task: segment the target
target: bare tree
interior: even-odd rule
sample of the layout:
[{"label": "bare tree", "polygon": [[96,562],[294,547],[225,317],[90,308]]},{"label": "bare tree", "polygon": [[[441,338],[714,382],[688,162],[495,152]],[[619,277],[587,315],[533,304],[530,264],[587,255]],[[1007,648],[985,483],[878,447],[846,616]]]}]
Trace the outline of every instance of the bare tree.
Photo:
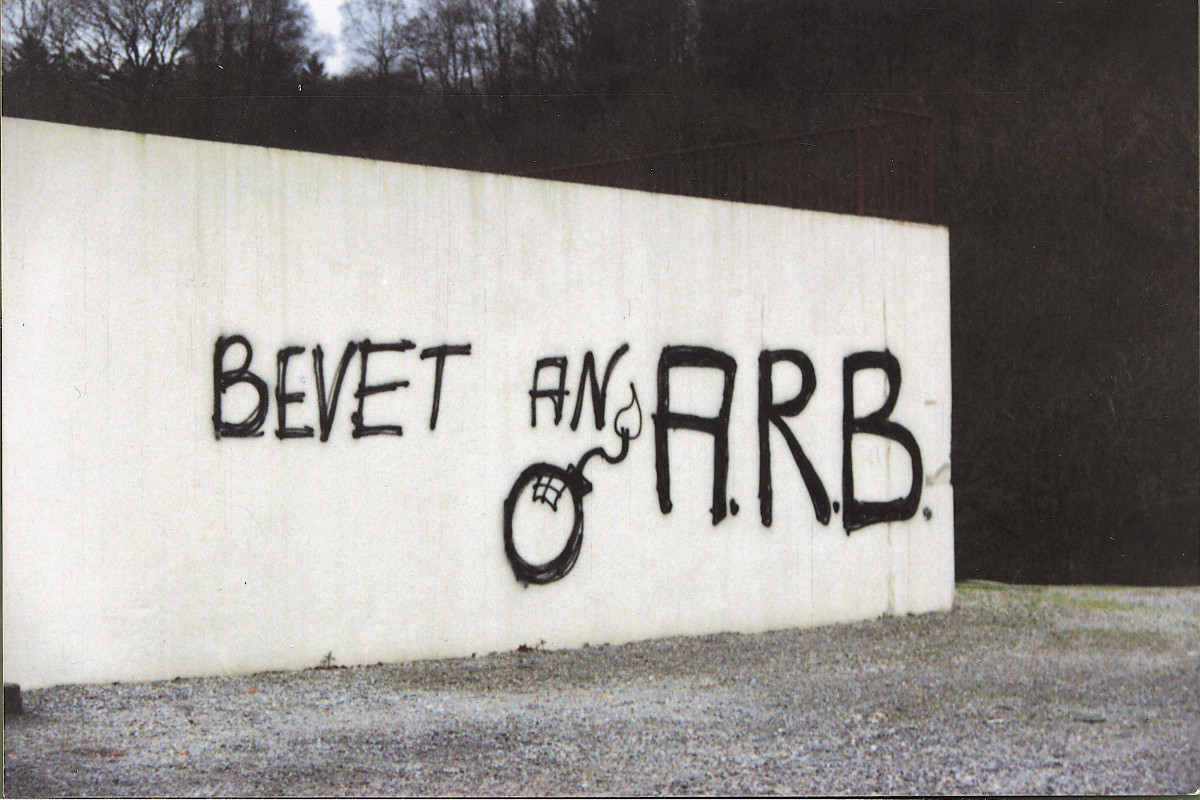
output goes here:
[{"label": "bare tree", "polygon": [[183,52],[185,34],[194,25],[199,8],[198,0],[84,0],[80,3],[84,24],[84,42],[89,59],[102,75],[119,86],[121,91],[136,96],[144,96],[154,79],[177,64]]},{"label": "bare tree", "polygon": [[247,76],[260,92],[275,92],[280,86],[293,84],[314,48],[313,34],[315,27],[308,5],[302,0],[250,0],[246,5],[244,50],[243,54]]},{"label": "bare tree", "polygon": [[573,90],[576,86],[578,59],[591,28],[592,12],[591,0],[534,0],[531,10],[524,14],[519,34],[520,64],[525,77],[538,90],[545,88],[560,92]]},{"label": "bare tree", "polygon": [[7,72],[22,62],[44,68],[68,63],[79,47],[82,20],[80,4],[67,0],[5,0],[3,7],[3,45],[4,67]]},{"label": "bare tree", "polygon": [[407,16],[404,0],[347,0],[339,7],[342,18],[341,38],[348,51],[350,65],[355,69],[367,72],[383,81],[393,74],[403,56],[405,47],[404,26]]},{"label": "bare tree", "polygon": [[427,0],[405,26],[405,39],[412,52],[412,58],[423,82],[431,84],[435,91],[444,94],[474,94],[480,89],[482,82],[480,59],[487,50],[484,43],[483,14],[479,0]]},{"label": "bare tree", "polygon": [[478,0],[477,13],[476,62],[479,66],[481,83],[483,91],[499,100],[512,91],[518,35],[522,26],[524,10],[519,0]]},{"label": "bare tree", "polygon": [[322,49],[310,11],[302,0],[203,0],[201,11],[186,40],[188,61],[201,83],[213,93],[243,95],[266,94],[280,91],[294,83],[301,73],[312,73],[309,62]]}]

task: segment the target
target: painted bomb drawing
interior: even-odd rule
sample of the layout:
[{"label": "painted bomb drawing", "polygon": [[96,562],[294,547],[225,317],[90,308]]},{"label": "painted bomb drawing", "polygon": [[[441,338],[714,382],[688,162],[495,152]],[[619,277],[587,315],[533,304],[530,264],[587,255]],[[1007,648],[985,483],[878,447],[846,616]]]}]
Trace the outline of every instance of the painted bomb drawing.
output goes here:
[{"label": "painted bomb drawing", "polygon": [[[613,423],[620,440],[619,452],[612,456],[602,446],[589,449],[576,462],[565,467],[547,463],[535,463],[525,468],[517,479],[504,503],[504,539],[505,553],[517,580],[525,584],[548,584],[565,577],[573,568],[582,548],[584,521],[583,500],[594,488],[583,473],[589,461],[596,456],[613,465],[621,463],[628,455],[630,443],[641,434],[642,414],[635,387],[630,383],[631,399],[617,414]],[[554,545],[566,539],[556,555],[544,560],[528,552],[522,554],[518,542],[527,548],[530,542],[550,542]]]}]

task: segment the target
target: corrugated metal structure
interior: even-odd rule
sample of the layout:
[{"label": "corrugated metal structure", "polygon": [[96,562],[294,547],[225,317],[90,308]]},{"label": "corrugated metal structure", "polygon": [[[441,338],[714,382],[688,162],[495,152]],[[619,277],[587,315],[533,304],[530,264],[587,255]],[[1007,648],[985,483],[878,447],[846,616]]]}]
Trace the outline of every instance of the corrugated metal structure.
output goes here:
[{"label": "corrugated metal structure", "polygon": [[929,223],[934,222],[931,164],[933,121],[929,115],[860,105],[853,125],[794,134],[546,168],[520,173],[524,176],[654,192]]}]

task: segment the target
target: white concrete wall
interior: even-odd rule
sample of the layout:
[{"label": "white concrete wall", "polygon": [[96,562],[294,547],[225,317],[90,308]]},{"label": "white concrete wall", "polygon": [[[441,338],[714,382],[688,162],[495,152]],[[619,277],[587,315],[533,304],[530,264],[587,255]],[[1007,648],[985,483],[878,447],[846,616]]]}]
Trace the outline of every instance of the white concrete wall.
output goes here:
[{"label": "white concrete wall", "polygon": [[[4,119],[3,128],[3,627],[5,679],[29,686],[306,667],[331,652],[339,665],[468,654],[539,644],[556,647],[689,633],[762,630],[949,608],[953,592],[948,259],[947,232],[942,228]],[[789,423],[832,501],[843,501],[843,359],[854,352],[889,350],[903,371],[892,419],[912,433],[924,463],[916,516],[845,532],[842,512],[820,524],[781,433],[771,430],[775,520],[765,528],[759,515],[758,358],[764,347],[801,349],[815,365],[816,386],[807,408]],[[613,420],[634,383],[643,414],[642,431],[622,464],[589,461],[582,547],[572,570],[546,586],[516,580],[503,544],[503,502],[525,466],[542,461],[566,467],[595,445],[618,450]],[[712,525],[713,437],[685,430],[669,433],[673,511],[662,514],[656,489],[656,367],[665,345],[705,345],[736,358],[727,492],[740,511]],[[351,360],[329,440],[276,438],[276,352],[287,345],[306,348],[288,363],[287,390],[306,394],[287,408],[289,426],[319,425],[311,348],[323,346],[327,384],[348,341],[413,341],[413,351],[371,355],[369,384],[408,379],[410,386],[366,399],[367,424],[401,424],[404,436],[351,437],[361,359]],[[214,431],[214,346],[219,336],[246,336],[272,396],[261,438],[216,438]],[[857,495],[878,501],[902,497],[910,488],[911,458],[890,439],[860,434],[852,438]],[[630,348],[613,369],[604,430],[596,431],[589,401],[577,431],[569,429],[585,352],[595,351],[600,373],[622,343]],[[719,406],[721,381],[714,370],[674,369],[671,409],[712,416]],[[538,401],[538,426],[531,428],[529,391],[538,358],[568,358],[564,419],[555,427],[551,401]],[[572,509],[565,501],[556,512],[517,503],[514,542],[530,561],[549,560],[562,540],[539,540],[533,511],[555,523]],[[437,428],[429,430],[435,360],[419,358],[424,347],[470,343],[471,354],[447,358]],[[883,372],[867,369],[855,383],[859,418],[883,404]],[[224,394],[225,419],[236,421],[253,409],[253,388],[240,383]],[[799,391],[798,369],[776,366],[776,402]],[[244,356],[235,346],[224,362],[232,370]]]}]

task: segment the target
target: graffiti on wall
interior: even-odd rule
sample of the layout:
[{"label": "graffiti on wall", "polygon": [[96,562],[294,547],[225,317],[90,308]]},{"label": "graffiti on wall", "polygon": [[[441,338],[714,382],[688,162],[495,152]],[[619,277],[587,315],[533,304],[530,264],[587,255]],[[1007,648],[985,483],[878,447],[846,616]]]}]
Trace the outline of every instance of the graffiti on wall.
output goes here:
[{"label": "graffiti on wall", "polygon": [[[265,380],[250,369],[253,358],[253,347],[244,335],[218,336],[215,343],[213,361],[213,424],[216,438],[253,438],[262,436],[271,394]],[[368,375],[370,354],[384,352],[404,353],[416,348],[415,343],[403,339],[395,342],[379,343],[364,339],[347,343],[327,391],[324,352],[319,343],[312,348],[312,366],[317,404],[320,442],[328,442],[332,430],[340,395],[349,365],[357,353],[360,363],[359,382],[354,394],[358,406],[350,416],[352,425],[351,436],[355,439],[378,435],[403,436],[403,426],[397,423],[367,424],[366,401],[369,397],[406,388],[411,384],[407,379],[373,384]],[[288,423],[289,405],[304,403],[306,392],[288,390],[288,372],[290,360],[306,351],[303,346],[287,346],[277,351],[275,396],[277,416],[275,435],[278,439],[311,438],[316,433],[311,425],[295,426]],[[447,358],[451,356],[470,356],[472,345],[468,344],[443,344],[422,349],[419,355],[420,360],[434,359],[434,387],[430,405],[429,430],[436,430],[439,413]],[[224,396],[228,390],[239,383],[251,387],[256,397],[254,407],[243,420],[235,422],[225,419]],[[243,358],[240,366],[230,368],[226,363],[227,352],[240,347]]]},{"label": "graffiti on wall", "polygon": [[[505,553],[516,578],[523,583],[545,584],[561,579],[572,569],[582,546],[584,517],[583,500],[594,488],[583,474],[588,461],[598,456],[611,465],[621,464],[628,454],[631,441],[638,438],[641,431],[642,415],[634,384],[630,383],[631,400],[616,414],[614,428],[620,440],[619,451],[613,456],[602,447],[594,447],[583,454],[577,462],[564,468],[549,463],[535,463],[525,468],[514,484],[504,503],[504,541]],[[547,506],[551,513],[558,513],[562,504],[564,513],[571,513],[570,532],[561,551],[550,560],[540,563],[530,563],[518,550],[514,533],[514,516],[518,503],[524,499]]]},{"label": "graffiti on wall", "polygon": [[[889,350],[855,352],[842,359],[842,503],[832,499],[789,422],[803,413],[817,388],[817,374],[811,359],[798,349],[763,349],[758,356],[757,403],[759,517],[764,528],[773,525],[775,501],[771,431],[779,433],[806,490],[815,520],[825,526],[840,512],[846,534],[872,525],[910,520],[918,513],[923,481],[921,450],[912,432],[892,418],[902,387],[901,364]],[[347,343],[328,382],[324,352],[319,344],[311,349],[316,418],[298,425],[290,407],[304,404],[307,393],[288,386],[291,359],[304,355],[307,348],[292,344],[277,350],[274,392],[252,368],[253,348],[246,335],[217,337],[213,357],[213,423],[216,439],[262,437],[273,395],[277,418],[274,433],[279,440],[314,438],[327,442],[333,429],[340,396],[352,360],[359,358],[355,408],[349,416],[352,439],[379,435],[404,436],[401,423],[368,418],[367,398],[410,387],[407,379],[380,381],[369,374],[371,354],[415,352],[417,344],[405,339],[380,344],[367,339]],[[603,446],[592,447],[567,467],[541,462],[528,465],[519,474],[502,504],[503,547],[515,578],[523,584],[548,584],[562,579],[573,569],[583,546],[584,500],[594,489],[583,470],[596,456],[611,465],[622,464],[642,430],[643,416],[635,384],[629,382],[630,401],[613,416],[613,429],[619,441],[615,455]],[[697,431],[712,438],[711,520],[714,527],[741,509],[728,494],[731,414],[738,363],[732,355],[707,346],[668,345],[661,348],[657,363],[653,411],[655,484],[660,513],[672,513],[670,435],[676,431]],[[594,354],[587,351],[575,389],[568,388],[568,357],[548,356],[535,360],[530,391],[530,428],[539,428],[539,405],[543,406],[542,427],[561,425],[571,394],[575,399],[568,427],[577,432],[590,396],[595,431],[603,431],[607,423],[608,394],[612,375],[631,347],[627,342],[612,352],[601,377]],[[896,443],[909,457],[912,479],[905,495],[887,500],[864,500],[856,494],[853,443],[856,436],[876,436]],[[720,379],[715,413],[707,416],[681,410],[672,402],[672,380],[683,370],[705,371]],[[518,520],[527,504],[545,512],[532,523],[561,527],[563,544],[548,558],[522,553]],[[471,343],[441,344],[419,350],[419,361],[432,360],[434,376],[428,427],[436,431],[449,358],[471,356]],[[881,372],[887,393],[879,408],[859,416],[855,409],[855,376],[872,369]],[[248,386],[255,401],[245,419],[226,420],[225,393],[239,383]],[[775,400],[775,366],[790,363],[800,375],[800,389],[789,400]]]}]

